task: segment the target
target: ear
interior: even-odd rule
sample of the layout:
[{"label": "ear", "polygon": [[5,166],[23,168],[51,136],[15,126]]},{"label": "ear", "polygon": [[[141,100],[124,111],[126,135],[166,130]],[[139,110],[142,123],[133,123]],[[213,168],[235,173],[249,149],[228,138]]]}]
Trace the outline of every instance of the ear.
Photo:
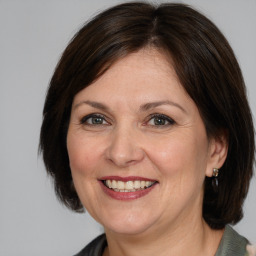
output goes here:
[{"label": "ear", "polygon": [[226,159],[228,151],[228,142],[227,135],[225,134],[220,135],[222,136],[218,136],[209,140],[208,157],[206,172],[206,176],[211,177],[212,177],[214,168],[220,169],[224,163]]}]

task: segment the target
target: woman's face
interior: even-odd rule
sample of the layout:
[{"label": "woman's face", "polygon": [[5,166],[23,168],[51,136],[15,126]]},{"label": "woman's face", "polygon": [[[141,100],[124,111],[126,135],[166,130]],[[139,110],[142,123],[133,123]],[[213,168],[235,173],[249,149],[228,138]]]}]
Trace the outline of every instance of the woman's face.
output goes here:
[{"label": "woman's face", "polygon": [[213,165],[213,156],[214,145],[207,137],[205,128],[196,105],[181,86],[173,69],[161,54],[153,50],[145,49],[124,58],[113,65],[107,72],[91,85],[79,92],[74,98],[67,138],[67,144],[74,185],[83,204],[90,214],[109,231],[125,234],[138,234],[151,231],[163,230],[167,227],[177,227],[182,223],[197,221],[202,221],[203,182],[206,174],[210,176]]}]

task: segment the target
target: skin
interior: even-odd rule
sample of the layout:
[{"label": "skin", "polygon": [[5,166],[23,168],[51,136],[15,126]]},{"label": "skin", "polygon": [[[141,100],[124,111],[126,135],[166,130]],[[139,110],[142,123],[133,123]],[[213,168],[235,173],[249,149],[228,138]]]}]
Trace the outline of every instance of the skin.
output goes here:
[{"label": "skin", "polygon": [[[104,226],[108,242],[104,255],[187,255],[213,255],[216,251],[223,232],[211,230],[202,218],[203,185],[205,176],[212,176],[212,169],[221,167],[225,160],[227,152],[227,146],[224,139],[207,138],[205,127],[197,107],[182,87],[172,67],[162,54],[153,49],[143,49],[116,62],[110,69],[91,85],[79,92],[74,98],[67,138],[67,145],[74,184],[81,201],[93,218]],[[158,182],[148,194],[135,200],[116,200],[105,194],[98,180],[104,176],[139,176],[154,180]],[[100,115],[100,124],[91,124],[95,119],[89,118],[90,113]],[[161,114],[169,118],[160,117],[161,125],[155,125],[156,118],[151,114]]]}]

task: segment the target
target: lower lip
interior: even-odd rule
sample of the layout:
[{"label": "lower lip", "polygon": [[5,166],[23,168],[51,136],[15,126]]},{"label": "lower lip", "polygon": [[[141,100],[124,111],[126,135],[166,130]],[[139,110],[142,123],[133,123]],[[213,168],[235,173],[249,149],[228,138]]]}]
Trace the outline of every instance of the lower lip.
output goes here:
[{"label": "lower lip", "polygon": [[157,183],[156,183],[150,187],[146,189],[140,190],[133,192],[117,192],[111,189],[110,189],[104,185],[102,181],[99,181],[104,192],[109,196],[114,199],[119,200],[132,200],[140,198],[146,195],[152,191],[155,187]]}]

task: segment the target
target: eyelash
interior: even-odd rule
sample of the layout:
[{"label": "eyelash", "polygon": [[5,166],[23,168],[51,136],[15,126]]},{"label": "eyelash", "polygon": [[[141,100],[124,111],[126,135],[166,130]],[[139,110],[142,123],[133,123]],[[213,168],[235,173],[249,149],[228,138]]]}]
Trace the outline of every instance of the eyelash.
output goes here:
[{"label": "eyelash", "polygon": [[96,114],[92,114],[88,115],[84,117],[80,120],[80,124],[87,125],[95,126],[100,125],[106,125],[104,124],[94,124],[92,123],[93,124],[88,123],[88,120],[91,118],[98,118],[103,120],[104,123],[104,120],[107,124],[108,122],[107,123],[106,119],[104,115]]},{"label": "eyelash", "polygon": [[[91,114],[84,117],[80,120],[80,124],[85,125],[92,126],[109,125],[109,122],[107,121],[105,116],[100,114]],[[159,114],[155,113],[157,114],[152,114],[150,115],[145,123],[143,123],[144,126],[148,124],[152,119],[156,118],[161,119],[165,122],[167,122],[167,124],[161,124],[157,125],[155,124],[149,126],[154,126],[158,128],[162,128],[162,127],[171,125],[175,124],[175,121],[171,118],[163,114]],[[91,118],[97,118],[102,119],[102,121],[103,123],[98,124],[88,123],[88,120]],[[104,123],[105,121],[106,123],[106,124]]]},{"label": "eyelash", "polygon": [[145,123],[148,124],[149,122],[149,121],[155,118],[158,118],[168,122],[167,124],[161,125],[149,125],[152,126],[156,126],[158,128],[162,128],[162,127],[171,125],[175,124],[175,121],[171,118],[163,114],[159,114],[155,113],[157,114],[151,114],[149,117],[147,122]]}]

